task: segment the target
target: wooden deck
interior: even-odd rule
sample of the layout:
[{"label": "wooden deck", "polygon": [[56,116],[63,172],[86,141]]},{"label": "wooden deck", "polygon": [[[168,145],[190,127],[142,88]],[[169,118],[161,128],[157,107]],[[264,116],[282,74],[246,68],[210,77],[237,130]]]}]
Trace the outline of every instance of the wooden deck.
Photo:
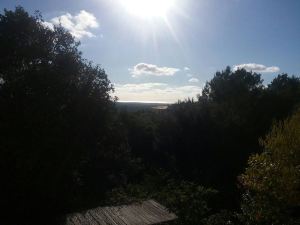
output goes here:
[{"label": "wooden deck", "polygon": [[113,207],[100,207],[93,209],[87,211],[83,213],[77,213],[69,215],[66,219],[66,225],[145,225],[158,224],[176,219],[176,215],[170,212],[163,206],[153,200],[149,200],[143,202],[129,205],[125,205]]}]

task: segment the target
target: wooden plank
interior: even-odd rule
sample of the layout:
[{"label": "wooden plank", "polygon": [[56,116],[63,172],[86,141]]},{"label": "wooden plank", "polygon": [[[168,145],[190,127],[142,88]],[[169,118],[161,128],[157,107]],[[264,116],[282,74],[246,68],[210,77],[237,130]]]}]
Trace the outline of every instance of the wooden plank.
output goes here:
[{"label": "wooden plank", "polygon": [[153,200],[149,200],[141,203],[137,203],[129,205],[125,205],[113,207],[100,207],[86,211],[85,213],[77,213],[67,216],[65,225],[151,225],[169,221],[177,218],[175,214],[168,211],[165,207]]},{"label": "wooden plank", "polygon": [[96,208],[95,210],[91,210],[89,211],[91,215],[96,219],[94,220],[97,220],[100,225],[107,225],[107,224],[104,219],[100,214],[102,210],[101,208]]},{"label": "wooden plank", "polygon": [[85,220],[86,220],[89,225],[99,225],[98,221],[94,219],[95,218],[91,216],[91,211],[87,211],[84,215]]},{"label": "wooden plank", "polygon": [[143,203],[142,207],[144,212],[145,212],[145,216],[147,219],[148,217],[151,222],[151,224],[159,223],[161,221],[165,219],[163,218],[161,213],[154,209],[149,206],[150,205],[145,203],[147,202]]},{"label": "wooden plank", "polygon": [[140,214],[143,216],[145,223],[146,224],[154,224],[160,221],[161,220],[158,216],[158,214],[154,215],[155,214],[149,213],[149,210],[145,207],[144,203],[139,206],[134,208],[133,210],[135,210]]},{"label": "wooden plank", "polygon": [[168,209],[157,202],[153,200],[148,200],[150,201],[146,201],[145,204],[149,204],[153,207],[154,207],[160,212],[164,214],[164,218],[167,218],[167,216],[169,220],[172,220],[177,219],[177,216],[173,213],[168,210]]},{"label": "wooden plank", "polygon": [[109,223],[112,225],[123,225],[120,223],[118,223],[118,219],[116,215],[113,213],[112,208],[105,207],[104,209],[103,207],[103,212],[107,217],[108,219],[109,217]]},{"label": "wooden plank", "polygon": [[132,206],[126,206],[128,207],[123,207],[120,209],[120,213],[125,217],[128,225],[143,225],[145,224],[138,214],[137,214],[132,210]]},{"label": "wooden plank", "polygon": [[107,218],[107,215],[104,213],[103,208],[98,208],[98,211],[96,212],[97,216],[98,217],[102,218],[100,219],[104,221],[103,224],[104,225],[114,225],[108,220],[110,220],[108,216]]}]

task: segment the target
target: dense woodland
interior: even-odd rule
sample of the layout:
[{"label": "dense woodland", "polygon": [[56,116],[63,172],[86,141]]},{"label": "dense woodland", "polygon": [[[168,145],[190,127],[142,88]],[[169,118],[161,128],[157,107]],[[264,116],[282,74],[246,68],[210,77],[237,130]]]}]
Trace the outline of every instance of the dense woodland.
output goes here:
[{"label": "dense woodland", "polygon": [[20,6],[13,11],[5,10],[0,16],[0,169],[1,182],[0,189],[1,203],[0,224],[39,224],[47,218],[49,224],[60,224],[67,213],[78,211],[101,205],[115,205],[154,198],[176,213],[179,218],[174,224],[209,225],[241,224],[246,225],[294,225],[300,223],[300,110],[300,78],[292,75],[280,74],[266,86],[259,74],[242,70],[232,71],[229,67],[215,73],[195,99],[188,99],[169,106],[166,110],[148,110],[130,111],[117,109],[112,85],[104,69],[83,58],[77,47],[81,44],[59,25],[52,30],[44,26],[41,14],[30,15]]}]

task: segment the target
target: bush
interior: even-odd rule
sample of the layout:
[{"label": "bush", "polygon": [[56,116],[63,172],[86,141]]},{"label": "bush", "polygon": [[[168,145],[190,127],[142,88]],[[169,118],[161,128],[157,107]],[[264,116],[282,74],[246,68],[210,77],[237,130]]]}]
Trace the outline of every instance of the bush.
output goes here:
[{"label": "bush", "polygon": [[248,224],[295,224],[299,223],[300,191],[300,111],[297,111],[293,116],[283,122],[276,124],[266,138],[260,142],[265,147],[262,153],[251,156],[248,162],[248,166],[245,172],[240,178],[242,185],[246,191],[243,197],[242,209],[244,221]]}]

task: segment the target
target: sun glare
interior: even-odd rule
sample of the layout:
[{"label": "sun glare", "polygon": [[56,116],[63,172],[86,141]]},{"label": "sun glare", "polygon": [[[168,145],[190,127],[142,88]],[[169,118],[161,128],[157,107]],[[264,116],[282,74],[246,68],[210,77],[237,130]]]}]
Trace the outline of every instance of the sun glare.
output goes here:
[{"label": "sun glare", "polygon": [[170,10],[174,3],[174,0],[122,0],[124,6],[128,12],[134,15],[144,18],[162,17],[166,17],[167,12]]}]

